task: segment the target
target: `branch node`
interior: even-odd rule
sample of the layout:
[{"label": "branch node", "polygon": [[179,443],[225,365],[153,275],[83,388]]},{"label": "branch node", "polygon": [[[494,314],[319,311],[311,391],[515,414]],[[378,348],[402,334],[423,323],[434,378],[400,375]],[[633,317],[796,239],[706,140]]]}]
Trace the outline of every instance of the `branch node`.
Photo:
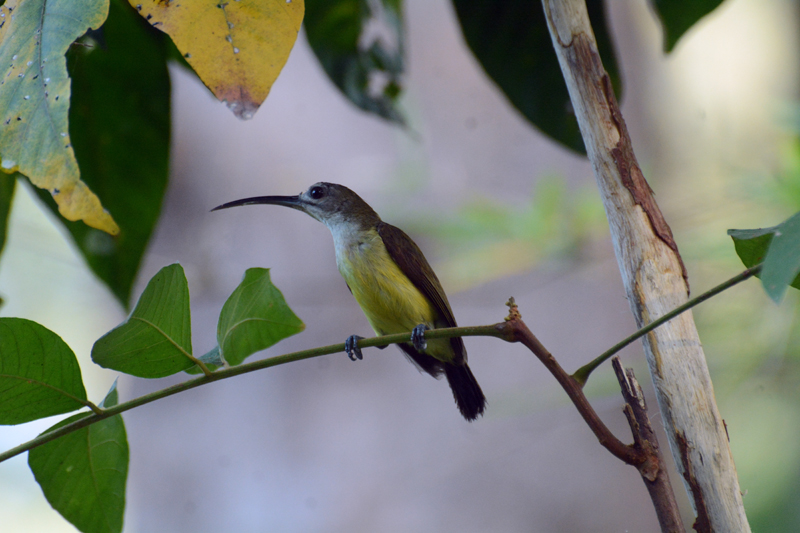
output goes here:
[{"label": "branch node", "polygon": [[518,307],[513,296],[505,303],[509,308],[509,315],[505,319],[505,321],[521,320],[521,315],[518,309]]},{"label": "branch node", "polygon": [[104,410],[92,402],[90,401],[86,401],[86,406],[94,413],[98,415],[102,415],[104,412]]}]

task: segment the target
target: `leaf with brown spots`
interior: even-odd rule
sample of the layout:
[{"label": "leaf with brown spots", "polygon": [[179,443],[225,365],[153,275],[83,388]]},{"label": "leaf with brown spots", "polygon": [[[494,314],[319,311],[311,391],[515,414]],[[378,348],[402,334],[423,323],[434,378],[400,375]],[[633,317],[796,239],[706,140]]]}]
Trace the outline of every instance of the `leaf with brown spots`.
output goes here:
[{"label": "leaf with brown spots", "polygon": [[265,99],[284,65],[295,42],[304,14],[304,0],[222,0],[201,2],[188,0],[128,0],[151,25],[168,34],[186,60],[216,97],[227,104],[237,117],[250,119]]},{"label": "leaf with brown spots", "polygon": [[110,214],[104,210],[98,198],[82,181],[69,136],[68,115],[70,100],[70,80],[67,74],[65,54],[70,45],[90,28],[96,29],[101,26],[108,13],[108,0],[8,0],[0,8],[0,169],[7,173],[19,172],[27,176],[34,185],[50,192],[58,204],[60,214],[70,221],[82,220],[88,225],[112,234],[118,233],[119,229]]}]

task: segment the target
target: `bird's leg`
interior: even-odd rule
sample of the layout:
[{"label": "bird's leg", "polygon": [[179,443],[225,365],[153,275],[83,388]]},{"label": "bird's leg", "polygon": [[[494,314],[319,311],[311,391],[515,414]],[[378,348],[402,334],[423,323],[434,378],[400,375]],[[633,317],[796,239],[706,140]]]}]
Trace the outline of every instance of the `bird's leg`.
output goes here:
[{"label": "bird's leg", "polygon": [[418,324],[412,331],[411,336],[411,340],[414,347],[417,351],[422,352],[427,348],[427,343],[424,337],[425,331],[431,329],[424,324]]},{"label": "bird's leg", "polygon": [[361,350],[358,346],[358,341],[364,338],[357,335],[352,335],[346,339],[345,346],[345,350],[350,360],[354,361],[363,359],[363,356]]}]

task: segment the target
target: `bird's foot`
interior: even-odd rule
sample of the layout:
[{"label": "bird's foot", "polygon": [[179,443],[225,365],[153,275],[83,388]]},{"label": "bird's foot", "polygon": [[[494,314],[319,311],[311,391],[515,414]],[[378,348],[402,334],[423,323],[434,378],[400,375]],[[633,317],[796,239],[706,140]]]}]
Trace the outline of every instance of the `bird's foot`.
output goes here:
[{"label": "bird's foot", "polygon": [[363,356],[361,350],[358,346],[358,341],[364,338],[357,335],[352,335],[346,339],[345,346],[345,350],[347,354],[351,361],[362,360]]},{"label": "bird's foot", "polygon": [[424,336],[425,335],[425,331],[431,329],[424,324],[419,324],[412,330],[411,337],[411,341],[414,347],[417,351],[422,352],[427,348],[427,343]]}]

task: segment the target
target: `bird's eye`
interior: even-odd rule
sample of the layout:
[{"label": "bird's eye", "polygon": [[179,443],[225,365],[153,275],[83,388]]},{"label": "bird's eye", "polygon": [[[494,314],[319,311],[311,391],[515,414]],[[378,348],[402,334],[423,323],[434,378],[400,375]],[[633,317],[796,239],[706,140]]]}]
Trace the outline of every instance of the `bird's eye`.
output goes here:
[{"label": "bird's eye", "polygon": [[319,199],[325,196],[324,188],[320,187],[313,187],[309,192],[310,197],[313,199]]}]

